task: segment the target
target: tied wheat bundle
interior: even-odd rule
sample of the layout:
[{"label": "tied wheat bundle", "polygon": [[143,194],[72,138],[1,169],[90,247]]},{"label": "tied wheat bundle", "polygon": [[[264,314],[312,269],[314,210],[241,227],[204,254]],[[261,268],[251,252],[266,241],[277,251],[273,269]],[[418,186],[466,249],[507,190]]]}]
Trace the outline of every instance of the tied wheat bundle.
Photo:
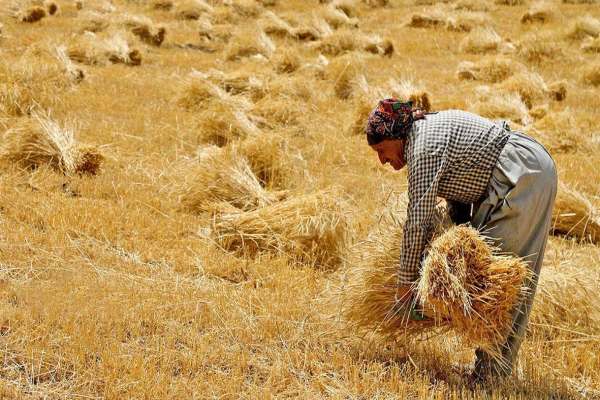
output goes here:
[{"label": "tied wheat bundle", "polygon": [[346,216],[344,203],[335,192],[323,192],[294,197],[247,212],[241,210],[222,213],[215,215],[212,228],[212,233],[216,241],[225,249],[247,255],[254,256],[262,252],[267,252],[286,255],[298,262],[325,269],[337,267],[340,263],[348,241],[348,220]]},{"label": "tied wheat bundle", "polygon": [[236,151],[209,147],[209,151],[199,155],[200,162],[193,165],[185,164],[186,178],[192,181],[184,182],[180,191],[180,203],[185,210],[196,213],[213,211],[225,205],[229,208],[233,207],[236,209],[249,210],[272,203],[275,197],[264,189],[253,172],[246,158],[238,155]]},{"label": "tied wheat bundle", "polygon": [[43,165],[47,165],[65,174],[77,173],[82,174],[97,175],[104,158],[95,147],[87,146],[82,146],[77,143],[71,130],[60,127],[56,122],[45,116],[35,115],[6,131],[3,138],[4,143],[0,152],[0,158],[9,162],[17,164],[24,168],[32,169]]},{"label": "tied wheat bundle", "polygon": [[529,276],[529,270],[522,260],[512,257],[493,256],[492,249],[475,229],[459,225],[447,231],[433,241],[422,268],[420,281],[417,286],[417,296],[427,311],[432,314],[434,320],[447,321],[455,332],[466,341],[492,354],[500,355],[500,346],[510,331],[513,309],[527,291],[526,283]]},{"label": "tied wheat bundle", "polygon": [[553,212],[553,232],[575,237],[582,239],[587,239],[594,243],[600,243],[600,212],[587,195],[568,186],[559,181],[559,186]]},{"label": "tied wheat bundle", "polygon": [[389,84],[392,95],[404,101],[411,101],[415,107],[427,112],[432,110],[431,101],[431,97],[425,88],[411,80],[405,79],[397,82],[390,80]]}]

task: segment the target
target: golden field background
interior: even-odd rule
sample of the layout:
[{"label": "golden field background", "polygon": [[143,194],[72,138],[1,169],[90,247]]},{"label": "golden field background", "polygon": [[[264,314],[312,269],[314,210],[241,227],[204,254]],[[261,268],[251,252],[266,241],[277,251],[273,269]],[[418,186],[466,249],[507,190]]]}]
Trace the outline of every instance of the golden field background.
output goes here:
[{"label": "golden field background", "polygon": [[[0,184],[0,398],[184,398],[600,398],[600,310],[587,303],[599,289],[600,249],[591,235],[552,235],[542,276],[569,272],[571,280],[549,316],[536,309],[515,379],[472,390],[467,388],[465,371],[474,353],[451,338],[441,337],[409,347],[347,330],[331,297],[345,269],[345,247],[332,259],[317,252],[298,256],[294,249],[253,254],[228,251],[211,233],[221,212],[237,212],[204,193],[208,183],[222,184],[235,158],[245,156],[261,184],[257,202],[237,207],[254,210],[283,198],[295,199],[325,190],[324,210],[340,217],[344,246],[352,246],[373,229],[390,193],[406,190],[406,175],[381,166],[353,126],[379,95],[426,93],[433,110],[456,108],[472,110],[494,118],[508,118],[547,146],[557,163],[560,181],[584,195],[589,225],[598,224],[600,185],[600,130],[598,122],[600,71],[600,5],[593,2],[493,2],[458,0],[453,2],[393,1],[388,2],[250,1],[87,0],[55,2],[59,10],[29,24],[31,7],[49,10],[50,3],[0,2],[0,131],[3,135]],[[64,154],[29,162],[15,138],[42,121],[55,121],[62,131],[71,130],[76,144],[104,156],[100,170],[88,175],[59,161]],[[479,69],[471,79],[456,75],[465,61],[482,64],[500,59],[505,68]],[[220,164],[210,153],[232,151]],[[541,17],[521,20],[528,11],[537,11]],[[414,14],[437,17],[425,22]]]}]

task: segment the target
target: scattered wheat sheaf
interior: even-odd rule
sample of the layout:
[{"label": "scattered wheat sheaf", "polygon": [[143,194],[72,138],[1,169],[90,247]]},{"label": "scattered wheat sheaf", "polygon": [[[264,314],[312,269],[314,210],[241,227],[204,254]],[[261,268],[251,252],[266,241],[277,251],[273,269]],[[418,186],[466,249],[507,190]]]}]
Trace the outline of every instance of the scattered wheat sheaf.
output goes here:
[{"label": "scattered wheat sheaf", "polygon": [[[600,82],[600,11],[596,0],[10,0],[0,1],[0,354],[0,399],[51,398],[310,398],[596,398],[600,392],[600,273],[598,93]],[[450,224],[443,201],[436,211],[433,238],[415,291],[426,320],[414,321],[394,300],[406,209],[407,172],[395,172],[380,163],[363,136],[367,117],[381,98],[398,97],[423,110],[465,109],[493,119],[510,120],[511,129],[525,132],[544,144],[555,160],[560,182],[541,276],[527,277],[520,260],[496,252],[476,230]],[[506,333],[510,311],[529,278],[539,282],[528,329],[512,379],[473,388],[468,384],[476,346],[493,352]]]}]

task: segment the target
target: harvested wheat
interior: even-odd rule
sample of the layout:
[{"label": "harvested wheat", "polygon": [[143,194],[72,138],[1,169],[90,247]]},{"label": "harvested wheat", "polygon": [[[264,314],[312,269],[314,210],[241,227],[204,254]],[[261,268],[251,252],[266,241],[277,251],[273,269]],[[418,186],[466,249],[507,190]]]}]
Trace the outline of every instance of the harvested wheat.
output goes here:
[{"label": "harvested wheat", "polygon": [[237,106],[237,104],[223,101],[211,101],[198,115],[199,122],[198,126],[199,134],[199,138],[201,142],[215,144],[221,148],[234,140],[244,138],[252,134],[259,134],[259,130],[255,124],[249,117],[244,109]]},{"label": "harvested wheat", "polygon": [[365,36],[364,42],[363,49],[369,53],[381,55],[386,56],[392,56],[394,52],[394,46],[391,40],[387,38],[384,39],[377,35]]},{"label": "harvested wheat", "polygon": [[213,99],[224,101],[231,99],[226,92],[209,79],[210,75],[195,71],[190,74],[186,79],[178,97],[177,103],[189,110],[199,109],[203,108]]},{"label": "harvested wheat", "polygon": [[446,15],[440,10],[435,9],[425,14],[418,13],[412,14],[409,20],[406,25],[410,27],[419,28],[429,28],[442,27],[446,26]]},{"label": "harvested wheat", "polygon": [[516,73],[525,71],[525,66],[508,58],[500,57],[487,57],[476,63],[467,61],[461,62],[458,67],[457,74],[457,78],[464,80],[477,80],[489,83],[495,83],[503,81]]},{"label": "harvested wheat", "polygon": [[255,27],[243,29],[235,33],[234,36],[225,50],[225,55],[228,60],[238,60],[245,57],[256,56],[261,56],[267,59],[270,58],[275,49],[275,45],[271,39],[262,30]]},{"label": "harvested wheat", "polygon": [[347,17],[352,18],[358,16],[357,7],[357,1],[353,0],[334,0],[329,4],[334,8],[343,12]]},{"label": "harvested wheat", "polygon": [[279,73],[292,73],[296,71],[300,67],[302,63],[302,59],[296,50],[287,48],[275,56],[274,60],[275,66],[275,70]]},{"label": "harvested wheat", "polygon": [[116,64],[120,63],[132,66],[137,66],[141,64],[142,60],[141,53],[136,49],[130,48],[129,43],[119,31],[102,39],[90,32],[88,32],[68,49],[68,54],[69,58],[74,61],[89,65],[104,65],[107,61]]},{"label": "harvested wheat", "polygon": [[547,333],[554,335],[555,329],[564,330],[577,334],[574,330],[588,329],[595,330],[600,326],[600,295],[596,284],[598,277],[592,278],[593,274],[597,275],[597,271],[586,271],[586,267],[578,267],[567,264],[557,268],[550,266],[544,266],[541,271],[538,286],[538,291],[532,312],[530,325],[534,335]]},{"label": "harvested wheat", "polygon": [[166,28],[161,26],[155,27],[150,25],[144,24],[140,24],[131,28],[131,32],[142,40],[146,44],[158,47],[162,44],[165,38],[166,32]]},{"label": "harvested wheat", "polygon": [[540,23],[544,24],[549,22],[556,18],[556,14],[554,6],[552,4],[545,2],[541,2],[533,5],[521,18],[521,23],[524,24]]},{"label": "harvested wheat", "polygon": [[544,146],[552,153],[563,153],[576,151],[581,149],[586,146],[586,141],[572,128],[577,123],[571,109],[567,109],[563,111],[551,113],[542,117],[542,118],[535,122],[532,128],[532,134],[541,141]]},{"label": "harvested wheat", "polygon": [[499,47],[502,41],[501,37],[490,27],[485,28],[481,27],[477,27],[470,32],[460,43],[459,47],[461,51],[469,53],[484,53],[498,50]]},{"label": "harvested wheat", "polygon": [[232,151],[236,152],[247,159],[251,169],[263,187],[270,189],[282,189],[287,187],[288,181],[291,174],[289,154],[289,146],[288,141],[284,135],[273,132],[268,135],[252,135],[243,140],[234,143]]},{"label": "harvested wheat", "polygon": [[327,72],[326,74],[330,80],[334,82],[334,92],[337,97],[341,99],[349,99],[354,93],[359,85],[359,80],[364,71],[364,63],[361,58],[355,55],[346,55],[346,56],[335,58],[327,67]]},{"label": "harvested wheat", "polygon": [[348,242],[349,226],[344,204],[335,192],[319,192],[313,194],[297,196],[248,212],[239,211],[222,213],[215,215],[212,229],[214,239],[225,249],[252,256],[262,252],[272,252],[289,256],[292,260],[313,266],[328,269],[337,267],[340,263]]},{"label": "harvested wheat", "polygon": [[599,36],[595,38],[590,37],[586,38],[582,43],[581,48],[584,52],[593,53],[600,53],[600,36]]},{"label": "harvested wheat", "polygon": [[274,199],[261,185],[259,181],[252,171],[247,160],[229,149],[218,151],[211,151],[199,157],[199,161],[193,160],[185,164],[186,181],[180,184],[180,188],[176,190],[179,194],[179,201],[183,209],[189,212],[198,213],[213,211],[225,204],[243,210],[250,210],[260,206],[270,204]]},{"label": "harvested wheat", "polygon": [[589,240],[594,243],[600,243],[600,212],[597,206],[590,200],[588,195],[573,188],[559,181],[559,185],[553,212],[553,221],[552,230],[553,232],[575,237],[584,240]]},{"label": "harvested wheat", "polygon": [[289,23],[271,11],[267,11],[262,14],[260,19],[258,20],[258,24],[266,34],[282,37],[294,37],[293,28]]},{"label": "harvested wheat", "polygon": [[328,25],[334,29],[337,29],[345,27],[348,28],[354,28],[358,27],[358,19],[348,17],[344,12],[339,9],[332,6],[328,6],[321,10],[318,14]]},{"label": "harvested wheat", "polygon": [[67,50],[65,46],[59,46],[55,48],[55,53],[56,57],[63,66],[66,74],[72,81],[76,83],[80,83],[85,77],[84,71],[80,68],[74,65],[67,55]]},{"label": "harvested wheat", "polygon": [[4,133],[2,149],[0,151],[0,158],[28,169],[33,169],[43,165],[47,165],[65,174],[79,173],[96,174],[103,160],[102,156],[97,149],[87,146],[79,146],[74,137],[73,131],[62,127],[48,117],[36,114],[31,118],[24,120]]},{"label": "harvested wheat", "polygon": [[170,11],[174,8],[174,4],[173,0],[153,0],[150,5],[153,9],[157,10],[166,11]]},{"label": "harvested wheat", "polygon": [[206,1],[202,0],[181,0],[176,6],[176,18],[183,20],[197,20],[201,18],[205,13],[213,13],[214,11],[213,7],[209,5]]},{"label": "harvested wheat", "polygon": [[46,10],[41,6],[33,6],[28,8],[17,11],[15,15],[17,19],[21,22],[28,23],[32,23],[37,22],[46,17]]},{"label": "harvested wheat", "polygon": [[362,0],[362,2],[369,6],[373,8],[378,7],[384,7],[388,5],[389,5],[389,0]]},{"label": "harvested wheat", "polygon": [[325,55],[336,56],[362,48],[362,37],[347,29],[341,29],[337,31],[321,40],[318,44],[317,49]]},{"label": "harvested wheat", "polygon": [[483,237],[473,228],[458,226],[447,231],[433,241],[423,265],[421,276],[417,286],[417,296],[424,307],[437,321],[449,321],[451,327],[467,342],[493,355],[500,355],[501,345],[509,332],[512,324],[512,313],[515,306],[527,292],[527,280],[530,274],[526,263],[516,258],[495,256]]},{"label": "harvested wheat", "polygon": [[49,15],[57,15],[55,14],[59,11],[59,7],[58,4],[52,1],[50,1],[45,3],[46,8]]},{"label": "harvested wheat", "polygon": [[510,92],[518,93],[521,99],[529,109],[532,108],[534,104],[545,101],[549,96],[550,91],[543,79],[539,74],[530,72],[522,72],[508,78],[499,85],[500,89]]},{"label": "harvested wheat", "polygon": [[531,122],[527,107],[523,102],[517,93],[494,90],[486,86],[476,87],[476,94],[477,100],[471,104],[470,108],[476,113],[488,118],[497,119],[507,119],[525,125]]},{"label": "harvested wheat", "polygon": [[431,103],[431,97],[425,88],[409,79],[405,79],[397,82],[393,80],[390,80],[389,85],[392,95],[404,101],[411,101],[414,107],[418,108],[424,111],[431,111],[432,108]]},{"label": "harvested wheat", "polygon": [[600,85],[600,63],[597,62],[587,66],[584,71],[583,78],[583,82],[596,87]]},{"label": "harvested wheat", "polygon": [[514,6],[519,5],[523,5],[525,2],[525,0],[495,0],[495,4],[501,5]]},{"label": "harvested wheat", "polygon": [[469,12],[459,12],[451,15],[446,19],[446,29],[453,31],[464,32],[469,32],[478,27],[490,26],[491,22],[490,18],[486,15],[481,13]]},{"label": "harvested wheat", "polygon": [[556,39],[552,32],[548,33],[535,33],[526,35],[518,44],[518,54],[528,61],[538,63],[545,60],[554,59],[562,54],[561,48],[557,44]]},{"label": "harvested wheat", "polygon": [[588,14],[588,15],[577,17],[571,24],[569,28],[567,33],[567,37],[571,39],[578,40],[584,39],[588,37],[598,37],[600,34],[600,19],[595,18]]},{"label": "harvested wheat", "polygon": [[492,10],[493,6],[490,0],[459,0],[454,4],[454,8],[458,10],[464,10],[478,12],[486,12]]}]

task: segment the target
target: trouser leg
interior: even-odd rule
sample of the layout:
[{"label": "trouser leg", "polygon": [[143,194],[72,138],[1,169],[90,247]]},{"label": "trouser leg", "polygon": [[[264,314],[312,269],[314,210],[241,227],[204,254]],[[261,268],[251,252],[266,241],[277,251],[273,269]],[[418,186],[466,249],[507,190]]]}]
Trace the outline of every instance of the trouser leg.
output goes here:
[{"label": "trouser leg", "polygon": [[[511,150],[512,155],[523,150],[522,160],[513,160],[504,157],[502,167],[503,171],[496,169],[493,174],[488,195],[478,207],[473,216],[472,224],[492,239],[502,252],[522,257],[532,271],[532,279],[527,283],[528,292],[514,310],[513,315],[512,328],[507,334],[506,340],[502,347],[502,357],[498,361],[481,351],[477,351],[476,373],[484,375],[490,372],[499,375],[510,374],[525,334],[528,321],[536,290],[551,222],[551,214],[556,192],[556,173],[554,164],[543,148],[527,143],[522,147],[514,146]],[[528,172],[520,176],[516,173],[511,175],[511,169]],[[521,163],[525,164],[526,170]]]}]

